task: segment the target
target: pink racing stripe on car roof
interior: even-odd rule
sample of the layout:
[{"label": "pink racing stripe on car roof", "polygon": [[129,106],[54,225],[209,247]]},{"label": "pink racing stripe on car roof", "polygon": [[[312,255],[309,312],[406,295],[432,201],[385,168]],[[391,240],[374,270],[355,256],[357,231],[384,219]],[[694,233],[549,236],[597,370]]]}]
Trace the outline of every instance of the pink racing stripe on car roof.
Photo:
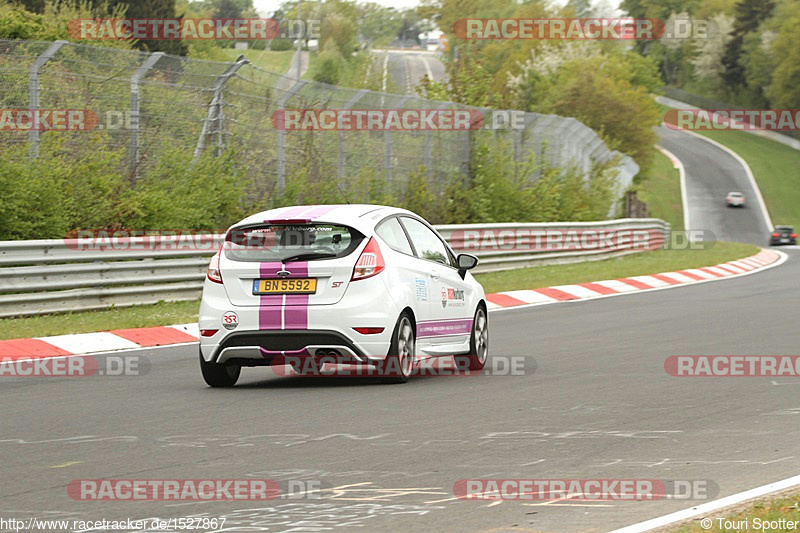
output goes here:
[{"label": "pink racing stripe on car roof", "polygon": [[[283,329],[308,329],[308,310],[309,294],[286,294],[283,306]],[[292,262],[285,265],[285,269],[291,272],[293,277],[308,277],[308,262]]]},{"label": "pink racing stripe on car roof", "polygon": [[[259,330],[282,329],[282,295],[260,295],[259,310]],[[279,262],[268,262],[260,264],[259,277],[264,278],[276,277],[278,271],[282,270],[282,264]]]},{"label": "pink racing stripe on car roof", "polygon": [[309,221],[324,215],[339,207],[338,205],[312,205],[310,206],[299,206],[287,208],[264,222],[276,222],[282,220],[307,220]]},{"label": "pink racing stripe on car roof", "polygon": [[312,219],[315,219],[325,215],[338,208],[338,205],[328,205],[324,206],[317,206],[308,213],[303,213],[303,215]]}]

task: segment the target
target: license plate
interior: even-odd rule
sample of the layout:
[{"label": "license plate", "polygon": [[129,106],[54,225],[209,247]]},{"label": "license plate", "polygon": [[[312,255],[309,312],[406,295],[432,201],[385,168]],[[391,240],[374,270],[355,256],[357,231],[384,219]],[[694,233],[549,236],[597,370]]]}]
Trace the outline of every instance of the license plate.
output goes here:
[{"label": "license plate", "polygon": [[253,281],[253,294],[312,294],[316,292],[317,279],[313,278],[293,278],[289,279],[262,279]]},{"label": "license plate", "polygon": [[779,240],[783,243],[787,243],[791,240],[788,238],[782,238]]}]

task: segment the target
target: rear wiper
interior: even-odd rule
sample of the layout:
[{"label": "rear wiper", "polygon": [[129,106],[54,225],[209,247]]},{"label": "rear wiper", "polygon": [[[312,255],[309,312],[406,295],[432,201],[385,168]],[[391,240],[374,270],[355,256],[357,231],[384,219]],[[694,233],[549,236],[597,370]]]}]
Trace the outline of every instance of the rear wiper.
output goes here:
[{"label": "rear wiper", "polygon": [[339,254],[329,253],[302,253],[283,258],[280,260],[284,263],[294,261],[298,261],[320,259],[336,258]]}]

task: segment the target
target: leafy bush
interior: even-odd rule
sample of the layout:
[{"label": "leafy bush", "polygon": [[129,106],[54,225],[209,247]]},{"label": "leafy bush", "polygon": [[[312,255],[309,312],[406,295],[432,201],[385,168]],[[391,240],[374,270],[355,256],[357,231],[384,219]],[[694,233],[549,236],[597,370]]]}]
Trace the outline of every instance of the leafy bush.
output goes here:
[{"label": "leafy bush", "polygon": [[34,13],[5,1],[0,2],[0,39],[12,39],[46,41],[54,41],[60,39],[70,41],[78,41],[84,44],[93,44],[107,47],[131,49],[136,41],[120,39],[94,40],[86,39],[74,39],[70,34],[70,29],[74,27],[73,21],[80,19],[103,18],[123,18],[125,14],[125,6],[117,6],[109,11],[105,3],[93,7],[92,3],[85,0],[48,0],[44,5],[44,10],[43,14]]},{"label": "leafy bush", "polygon": [[291,40],[286,38],[277,38],[271,41],[270,50],[275,51],[285,51],[290,50],[294,48],[294,46]]},{"label": "leafy bush", "polygon": [[34,239],[63,237],[70,229],[112,226],[112,221],[118,221],[128,200],[129,184],[118,170],[121,153],[108,148],[101,134],[93,134],[80,150],[65,149],[65,140],[54,133],[42,135],[41,156],[30,162],[26,143],[5,150],[0,162],[0,194],[3,198],[0,208],[0,239]]},{"label": "leafy bush", "polygon": [[249,180],[240,177],[236,167],[239,155],[232,149],[215,158],[212,151],[206,151],[195,163],[190,152],[178,150],[163,151],[153,166],[147,170],[144,178],[140,178],[134,193],[139,210],[130,220],[131,227],[139,229],[214,229],[225,228],[249,214],[253,208],[244,204],[243,200],[250,184]]},{"label": "leafy bush", "polygon": [[341,76],[341,71],[343,67],[344,60],[340,54],[334,49],[327,49],[320,54],[315,71],[313,75],[313,79],[318,82],[331,84],[334,85],[338,84]]},{"label": "leafy bush", "polygon": [[246,202],[249,181],[239,177],[236,167],[238,155],[230,150],[215,158],[210,151],[193,164],[191,153],[173,149],[163,151],[153,166],[144,171],[134,187],[127,173],[127,149],[109,148],[103,133],[94,133],[76,148],[56,133],[43,134],[40,157],[32,161],[28,159],[27,144],[21,143],[5,150],[0,162],[0,240],[60,238],[74,229],[215,229],[227,227],[258,208],[255,204]]},{"label": "leafy bush", "polygon": [[403,207],[412,211],[418,214],[427,220],[435,220],[439,217],[436,202],[436,196],[430,189],[425,166],[420,166],[417,171],[411,173],[406,186],[405,195],[403,199]]},{"label": "leafy bush", "polygon": [[479,142],[474,151],[470,178],[455,176],[446,187],[443,199],[438,201],[444,208],[437,210],[430,218],[436,223],[540,222],[549,221],[579,221],[598,220],[606,218],[617,192],[614,188],[616,170],[611,162],[593,168],[588,176],[574,169],[559,169],[538,164],[532,157],[522,161],[514,161],[509,141],[503,139]]}]

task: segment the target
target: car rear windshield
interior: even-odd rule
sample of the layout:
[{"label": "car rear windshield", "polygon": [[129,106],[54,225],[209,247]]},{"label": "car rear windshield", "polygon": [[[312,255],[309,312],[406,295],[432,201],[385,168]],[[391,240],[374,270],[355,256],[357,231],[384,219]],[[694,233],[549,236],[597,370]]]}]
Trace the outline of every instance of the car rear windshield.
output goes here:
[{"label": "car rear windshield", "polygon": [[777,226],[776,229],[776,231],[790,232],[790,233],[794,232],[794,231],[793,227],[787,226]]},{"label": "car rear windshield", "polygon": [[742,193],[732,192],[728,194],[730,195],[728,196],[735,197],[742,197],[743,195]]},{"label": "car rear windshield", "polygon": [[363,234],[346,226],[320,223],[316,224],[259,225],[235,228],[229,231],[226,237],[224,249],[225,256],[229,259],[236,261],[268,262],[321,260],[342,257],[350,254],[364,238]]}]

